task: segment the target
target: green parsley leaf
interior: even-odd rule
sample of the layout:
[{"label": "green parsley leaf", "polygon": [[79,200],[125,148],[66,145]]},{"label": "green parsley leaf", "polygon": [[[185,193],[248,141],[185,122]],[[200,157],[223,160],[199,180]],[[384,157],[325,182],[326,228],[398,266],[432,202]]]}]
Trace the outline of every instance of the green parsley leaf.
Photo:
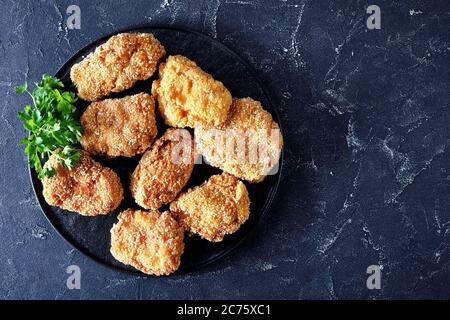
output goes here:
[{"label": "green parsley leaf", "polygon": [[41,165],[44,159],[54,155],[59,163],[65,167],[72,168],[80,158],[80,153],[77,148],[82,134],[82,128],[79,121],[75,118],[74,114],[76,110],[74,103],[77,99],[76,94],[72,92],[63,90],[64,86],[61,80],[44,73],[41,81],[35,84],[35,87],[32,92],[28,91],[27,84],[16,87],[16,93],[21,94],[27,92],[33,100],[33,105],[26,105],[22,112],[18,112],[18,116],[22,122],[24,128],[30,132],[29,137],[20,139],[20,143],[25,145],[24,151],[28,155],[30,166],[35,169],[40,179],[47,177],[51,177],[55,171],[53,167]]},{"label": "green parsley leaf", "polygon": [[16,87],[15,86],[15,90],[16,94],[21,94],[27,91],[27,83],[22,84],[24,85],[20,85]]}]

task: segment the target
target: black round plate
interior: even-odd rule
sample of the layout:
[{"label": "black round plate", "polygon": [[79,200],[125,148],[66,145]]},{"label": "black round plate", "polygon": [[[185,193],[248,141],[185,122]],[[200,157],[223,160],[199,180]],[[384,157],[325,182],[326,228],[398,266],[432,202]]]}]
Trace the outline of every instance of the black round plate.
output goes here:
[{"label": "black round plate", "polygon": [[[224,83],[234,97],[251,97],[260,101],[267,110],[271,112],[275,120],[280,123],[269,97],[247,63],[231,50],[211,37],[196,32],[172,28],[146,27],[139,27],[119,32],[144,32],[153,33],[165,47],[168,55],[181,54],[197,62],[200,67]],[[140,156],[132,158],[124,158],[106,159],[99,157],[94,157],[97,161],[117,172],[121,178],[125,191],[125,197],[119,208],[112,213],[104,216],[86,217],[48,205],[45,201],[42,194],[42,184],[33,169],[29,171],[36,196],[45,215],[57,231],[65,239],[78,250],[97,261],[117,269],[134,272],[138,272],[133,268],[122,264],[114,259],[110,253],[110,229],[116,221],[118,213],[127,208],[132,207],[138,208],[128,190],[129,180],[129,175],[138,163]],[[268,210],[276,191],[278,185],[283,159],[280,159],[278,174],[269,176],[261,183],[253,184],[246,183],[251,201],[251,212],[249,220],[236,233],[229,235],[220,243],[212,243],[195,236],[185,236],[185,247],[179,272],[195,269],[211,263],[224,256],[237,246]],[[62,80],[66,88],[77,91],[70,79],[70,70],[73,64],[77,63],[98,46],[107,40],[112,34],[92,43],[79,51],[61,67],[56,76]],[[213,168],[205,164],[199,164],[194,167],[192,176],[185,189],[198,185],[209,178],[213,174],[221,173],[219,169]],[[150,92],[151,84],[157,75],[154,75],[150,80],[138,82],[133,88],[119,94],[114,94],[109,97],[119,97],[140,92]],[[79,99],[77,106],[79,116],[84,111],[88,103]],[[158,136],[162,135],[166,127],[158,115]]]}]

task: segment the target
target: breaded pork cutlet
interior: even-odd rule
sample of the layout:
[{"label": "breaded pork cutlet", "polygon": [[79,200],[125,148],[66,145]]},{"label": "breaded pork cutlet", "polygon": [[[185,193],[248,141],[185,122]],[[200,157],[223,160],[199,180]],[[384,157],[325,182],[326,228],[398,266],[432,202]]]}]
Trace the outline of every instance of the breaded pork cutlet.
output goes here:
[{"label": "breaded pork cutlet", "polygon": [[49,178],[43,178],[43,195],[48,204],[55,206],[87,216],[92,216],[106,214],[117,208],[123,199],[123,188],[120,179],[116,173],[112,170],[103,166],[89,157],[87,153],[80,150],[81,154],[80,158],[74,167],[70,169],[63,167],[57,160],[55,156],[51,156],[45,165],[46,167],[50,166],[55,169],[54,175]]},{"label": "breaded pork cutlet", "polygon": [[78,90],[78,94],[82,99],[90,101],[96,101],[112,92],[120,92],[133,86],[136,81],[141,80],[145,80],[152,76],[160,59],[165,55],[165,49],[153,35],[148,33],[121,33],[113,36],[105,43],[96,48],[94,52],[90,54],[79,63],[75,64],[71,70],[71,78]]},{"label": "breaded pork cutlet", "polygon": [[178,224],[169,212],[161,213],[157,211],[145,211],[128,209],[118,215],[118,221],[111,230],[111,247],[110,251],[114,258],[127,265],[130,265],[145,273],[158,276],[171,274],[177,270],[180,264],[180,258],[184,250],[184,230]]},{"label": "breaded pork cutlet", "polygon": [[[241,99],[234,99],[227,120],[221,126],[199,127],[195,128],[195,138],[196,146],[208,163],[225,171],[239,178],[252,182],[261,182],[269,172],[276,166],[280,158],[283,141],[280,129],[278,125],[273,119],[270,113],[264,110],[261,103],[250,98],[245,98]],[[224,135],[219,139],[219,134]]]},{"label": "breaded pork cutlet", "polygon": [[115,157],[120,156],[131,157],[144,152],[150,147],[157,133],[154,109],[155,105],[153,97],[145,93],[141,93],[135,95],[117,99],[107,99],[97,102],[91,103],[81,117],[81,124],[83,128],[83,134],[81,138],[81,145],[88,152],[93,155],[100,155],[110,157]]},{"label": "breaded pork cutlet", "polygon": [[145,208],[154,210],[172,201],[186,184],[190,177],[194,166],[194,142],[192,137],[188,131],[184,129],[177,129],[169,128],[154,144],[143,156],[131,176],[130,189],[136,203]]},{"label": "breaded pork cutlet", "polygon": [[209,125],[219,125],[225,121],[233,98],[222,82],[216,80],[210,75],[197,66],[196,63],[181,55],[175,56],[169,56],[166,62],[161,64],[159,68],[159,79],[153,82],[152,89],[152,94],[157,98],[158,104],[158,109],[166,124],[175,127],[189,127],[194,128],[197,122]]},{"label": "breaded pork cutlet", "polygon": [[225,235],[236,232],[244,222],[248,219],[250,211],[250,199],[245,185],[235,177],[228,174],[224,173],[220,175],[215,175],[201,185],[187,191],[179,195],[176,200],[171,203],[170,208],[171,212],[175,215],[180,224],[188,231],[199,235],[205,239],[214,242],[222,241]]}]

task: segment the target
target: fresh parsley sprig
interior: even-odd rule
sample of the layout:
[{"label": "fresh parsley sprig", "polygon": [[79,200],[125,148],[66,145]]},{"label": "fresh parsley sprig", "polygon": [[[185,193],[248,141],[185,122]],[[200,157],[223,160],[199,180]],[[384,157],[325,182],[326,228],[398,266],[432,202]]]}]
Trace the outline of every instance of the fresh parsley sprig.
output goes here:
[{"label": "fresh parsley sprig", "polygon": [[41,81],[35,84],[35,88],[30,93],[26,83],[15,88],[17,94],[28,93],[32,99],[34,105],[26,105],[23,111],[17,113],[25,129],[30,132],[29,137],[20,139],[20,143],[25,144],[25,153],[28,154],[30,166],[36,170],[39,178],[50,177],[54,174],[54,168],[42,166],[42,160],[54,154],[61,165],[68,168],[72,168],[80,158],[80,153],[76,148],[79,143],[82,132],[82,128],[79,121],[73,116],[76,109],[74,104],[77,99],[75,93],[68,91],[63,91],[64,85],[60,80],[55,77],[44,74]]}]

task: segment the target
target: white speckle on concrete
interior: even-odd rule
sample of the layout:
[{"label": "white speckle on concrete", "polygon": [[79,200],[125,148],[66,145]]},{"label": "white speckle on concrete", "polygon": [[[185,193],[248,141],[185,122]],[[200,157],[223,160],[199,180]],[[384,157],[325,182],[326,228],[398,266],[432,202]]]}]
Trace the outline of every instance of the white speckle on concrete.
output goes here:
[{"label": "white speckle on concrete", "polygon": [[35,239],[45,240],[50,233],[43,227],[37,225],[32,228],[31,233],[32,237],[37,238]]},{"label": "white speckle on concrete", "polygon": [[412,16],[419,15],[423,13],[421,10],[417,10],[417,11],[413,9],[411,9],[410,11],[409,9],[409,14]]}]

